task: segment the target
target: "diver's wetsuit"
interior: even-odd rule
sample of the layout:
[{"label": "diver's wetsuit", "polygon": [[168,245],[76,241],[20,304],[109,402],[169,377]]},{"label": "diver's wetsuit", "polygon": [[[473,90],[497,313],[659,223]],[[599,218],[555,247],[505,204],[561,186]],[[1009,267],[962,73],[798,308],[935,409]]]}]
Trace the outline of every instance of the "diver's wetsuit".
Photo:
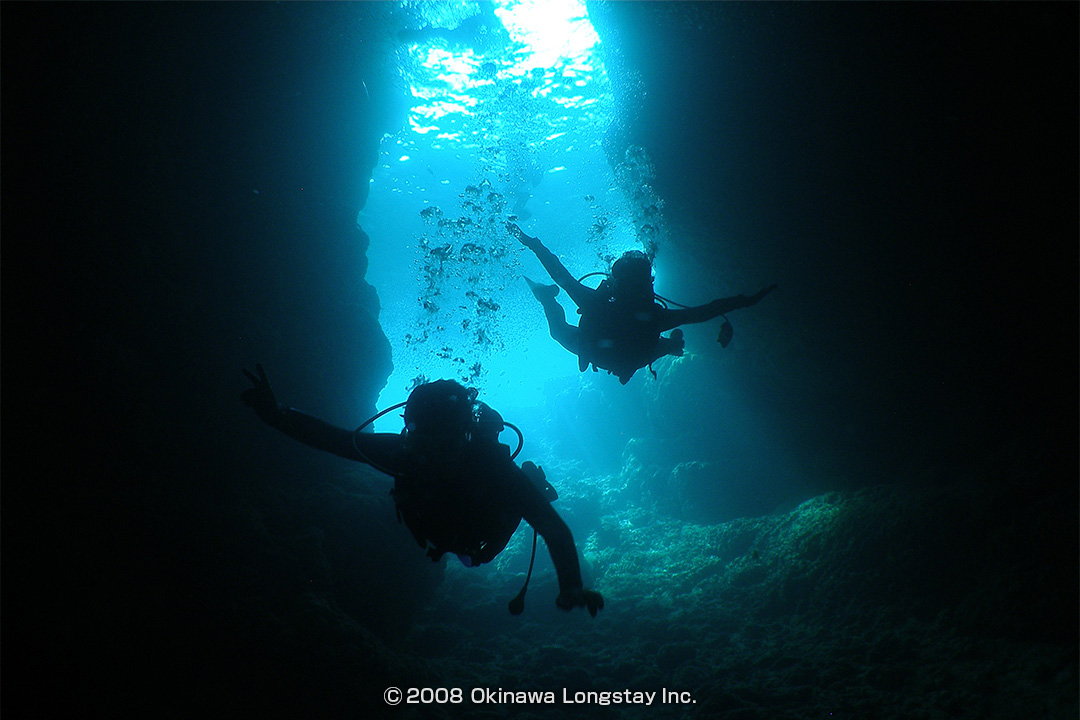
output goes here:
[{"label": "diver's wetsuit", "polygon": [[568,324],[562,307],[555,299],[554,292],[545,295],[543,289],[533,291],[543,305],[551,336],[565,348],[579,356],[579,370],[584,371],[590,364],[616,375],[622,384],[626,384],[637,370],[666,355],[682,355],[682,339],[661,337],[661,333],[684,324],[705,322],[735,310],[755,304],[760,297],[739,295],[715,300],[704,305],[678,309],[668,309],[657,303],[651,293],[643,298],[612,298],[607,292],[587,287],[571,275],[558,258],[536,238],[532,238],[517,229],[517,238],[535,254],[554,282],[566,292],[578,307],[581,317],[578,328]]},{"label": "diver's wetsuit", "polygon": [[[315,448],[370,465],[395,477],[395,495],[404,520],[421,546],[426,546],[428,539],[436,545],[429,553],[435,560],[445,552],[455,552],[474,565],[490,561],[503,549],[522,518],[529,523],[545,540],[557,574],[561,594],[582,590],[580,567],[572,535],[568,527],[530,479],[512,460],[507,445],[491,442],[474,442],[465,447],[450,473],[435,479],[405,446],[403,436],[389,433],[358,433],[354,433],[292,408],[283,408],[277,428],[294,439]],[[482,538],[475,534],[479,528],[493,525],[494,535]]]}]

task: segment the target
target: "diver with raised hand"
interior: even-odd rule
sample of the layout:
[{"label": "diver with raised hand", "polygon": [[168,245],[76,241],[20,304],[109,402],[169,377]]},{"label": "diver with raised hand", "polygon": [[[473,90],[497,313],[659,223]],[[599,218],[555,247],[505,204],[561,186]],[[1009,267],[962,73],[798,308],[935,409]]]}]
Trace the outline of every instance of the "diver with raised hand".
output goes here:
[{"label": "diver with raised hand", "polygon": [[[399,520],[406,525],[420,546],[436,562],[449,551],[470,567],[492,561],[505,547],[523,518],[545,540],[556,571],[559,587],[556,605],[565,611],[584,606],[593,617],[604,605],[601,593],[583,588],[579,562],[571,531],[550,504],[557,495],[545,479],[542,469],[528,461],[518,468],[507,445],[498,443],[498,435],[506,424],[498,413],[477,399],[477,391],[447,379],[418,385],[404,404],[405,429],[399,434],[351,431],[278,403],[262,366],[256,365],[257,374],[243,370],[252,385],[240,397],[266,424],[311,447],[366,464],[395,478],[392,494]],[[517,615],[524,609],[524,595],[532,569],[530,561],[530,573],[519,595],[510,604],[510,612]]]},{"label": "diver with raised hand", "polygon": [[[670,309],[658,303],[653,287],[652,265],[648,255],[638,250],[627,251],[613,263],[608,277],[595,289],[586,286],[572,276],[557,257],[536,238],[526,234],[513,222],[506,224],[508,232],[534,253],[557,285],[543,285],[524,278],[533,294],[542,304],[552,338],[579,358],[579,370],[584,371],[590,364],[617,376],[622,384],[626,384],[637,370],[666,355],[683,355],[684,341],[680,325],[705,322],[735,310],[755,305],[778,286],[773,284],[750,296],[740,295],[718,299],[704,305]],[[578,327],[566,322],[565,311],[556,299],[560,286],[577,306],[580,317]],[[725,348],[731,337],[731,326],[726,320],[718,340]],[[660,334],[669,330],[673,331],[666,338]]]}]

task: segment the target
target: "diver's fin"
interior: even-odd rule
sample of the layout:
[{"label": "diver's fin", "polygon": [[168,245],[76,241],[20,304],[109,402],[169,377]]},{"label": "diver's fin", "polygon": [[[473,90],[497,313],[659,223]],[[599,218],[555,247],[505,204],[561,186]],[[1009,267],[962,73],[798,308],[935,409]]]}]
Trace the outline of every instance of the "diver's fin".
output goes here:
[{"label": "diver's fin", "polygon": [[560,288],[556,285],[545,285],[537,283],[526,277],[524,278],[535,298],[542,302],[548,298],[555,298],[558,294]]}]

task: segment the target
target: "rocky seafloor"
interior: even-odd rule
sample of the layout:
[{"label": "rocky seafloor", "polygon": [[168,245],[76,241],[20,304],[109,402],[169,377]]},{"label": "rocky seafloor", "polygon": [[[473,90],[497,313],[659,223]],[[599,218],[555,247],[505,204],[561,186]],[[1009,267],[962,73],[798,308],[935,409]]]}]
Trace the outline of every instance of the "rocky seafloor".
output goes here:
[{"label": "rocky seafloor", "polygon": [[[532,535],[524,527],[493,565],[474,570],[445,559],[413,591],[395,591],[393,574],[414,563],[386,556],[358,578],[352,592],[393,599],[412,616],[389,633],[360,627],[360,606],[343,607],[343,588],[252,596],[258,609],[245,632],[253,646],[274,646],[271,675],[286,683],[274,687],[294,710],[335,717],[361,711],[383,717],[541,717],[906,718],[1075,718],[1078,710],[1074,542],[1070,530],[1073,508],[1062,498],[1013,482],[1028,461],[1005,451],[965,474],[941,467],[916,484],[887,484],[819,495],[786,512],[711,524],[688,523],[642,505],[618,502],[634,469],[632,456],[621,474],[594,481],[602,499],[593,531],[577,539],[588,583],[603,593],[607,605],[595,620],[581,610],[566,614],[554,608],[555,583],[542,541],[524,615],[511,617],[506,606],[523,582]],[[462,692],[427,696],[433,702],[387,707],[381,693],[390,686]],[[332,533],[313,543],[316,564],[335,574]],[[340,509],[342,497],[362,498],[324,489]],[[282,554],[295,556],[304,531]],[[520,692],[549,693],[523,703]],[[662,692],[679,693],[664,704]]]}]

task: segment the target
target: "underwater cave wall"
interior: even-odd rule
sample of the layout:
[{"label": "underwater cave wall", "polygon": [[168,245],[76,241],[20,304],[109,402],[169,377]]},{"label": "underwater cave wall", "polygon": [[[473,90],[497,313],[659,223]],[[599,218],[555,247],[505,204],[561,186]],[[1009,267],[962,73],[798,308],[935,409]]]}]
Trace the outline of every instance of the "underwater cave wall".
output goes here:
[{"label": "underwater cave wall", "polygon": [[[4,9],[4,17],[27,40],[5,44],[5,90],[12,104],[5,116],[5,177],[6,308],[7,336],[28,338],[7,369],[36,391],[7,410],[22,419],[10,442],[35,454],[37,480],[23,485],[17,515],[5,514],[5,540],[17,535],[27,550],[8,564],[27,592],[14,601],[23,622],[7,639],[27,670],[52,679],[59,691],[49,704],[104,703],[102,688],[123,684],[130,705],[184,695],[194,686],[265,683],[249,659],[280,647],[306,607],[334,602],[307,588],[328,561],[335,564],[327,582],[347,577],[353,561],[387,562],[379,547],[368,547],[366,557],[335,557],[370,515],[397,530],[385,493],[342,499],[318,483],[349,473],[342,461],[303,447],[266,427],[238,399],[246,382],[240,368],[263,362],[281,400],[347,426],[373,404],[390,368],[390,348],[377,322],[378,298],[364,280],[367,238],[354,223],[386,115],[395,112],[378,45],[367,38],[364,18],[382,12],[388,4],[221,4],[72,4]],[[434,580],[422,557],[395,577],[421,599]],[[302,509],[288,504],[316,484]],[[333,509],[358,509],[347,525]],[[406,605],[380,611],[406,617]]]}]

